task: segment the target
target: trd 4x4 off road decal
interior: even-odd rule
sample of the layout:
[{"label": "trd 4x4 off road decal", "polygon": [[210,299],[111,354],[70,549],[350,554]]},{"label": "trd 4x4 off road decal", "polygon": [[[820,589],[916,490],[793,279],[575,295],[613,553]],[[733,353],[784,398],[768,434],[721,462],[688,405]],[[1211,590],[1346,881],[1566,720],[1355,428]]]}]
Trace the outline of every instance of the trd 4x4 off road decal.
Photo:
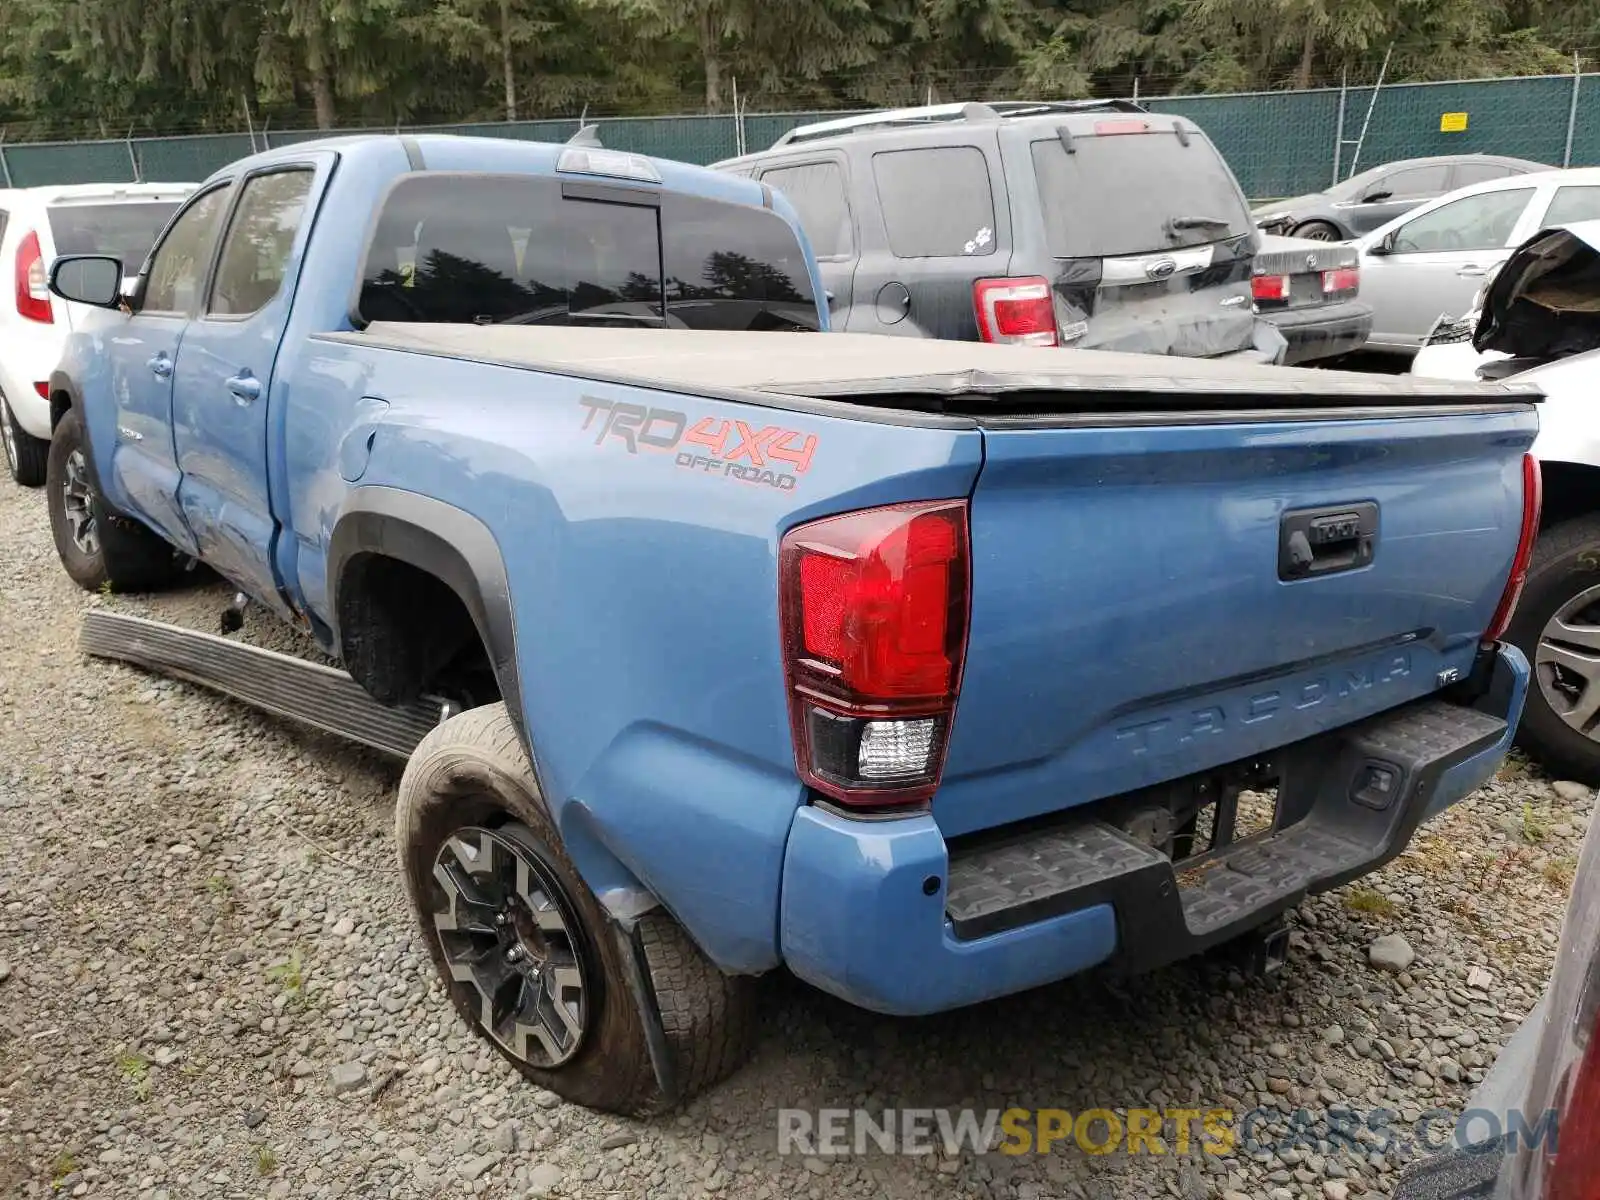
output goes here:
[{"label": "trd 4x4 off road decal", "polygon": [[795,489],[799,477],[809,470],[817,444],[817,436],[776,426],[755,427],[744,421],[703,417],[691,424],[691,414],[673,410],[585,397],[579,401],[585,413],[582,430],[595,433],[595,445],[620,444],[629,453],[674,453],[676,467],[786,491]]}]

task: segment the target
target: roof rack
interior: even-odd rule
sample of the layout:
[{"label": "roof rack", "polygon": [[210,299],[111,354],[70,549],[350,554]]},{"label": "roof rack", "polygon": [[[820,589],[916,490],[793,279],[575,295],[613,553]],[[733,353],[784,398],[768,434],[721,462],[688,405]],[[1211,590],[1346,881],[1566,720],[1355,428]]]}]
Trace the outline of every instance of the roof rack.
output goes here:
[{"label": "roof rack", "polygon": [[1144,106],[1134,101],[1116,100],[1047,101],[1016,101],[938,105],[880,111],[800,126],[787,132],[774,142],[772,148],[846,134],[851,134],[887,128],[959,122],[988,123],[1013,118],[1101,111],[1148,112]]}]

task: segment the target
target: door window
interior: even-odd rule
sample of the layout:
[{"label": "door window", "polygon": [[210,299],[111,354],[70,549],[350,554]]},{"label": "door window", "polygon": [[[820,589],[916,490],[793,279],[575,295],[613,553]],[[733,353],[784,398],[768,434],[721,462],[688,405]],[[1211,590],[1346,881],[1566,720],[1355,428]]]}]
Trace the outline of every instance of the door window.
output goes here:
[{"label": "door window", "polygon": [[1493,180],[1506,178],[1514,172],[1504,164],[1471,162],[1457,164],[1453,181],[1454,187],[1459,188]]},{"label": "door window", "polygon": [[1547,212],[1544,222],[1546,226],[1562,225],[1574,222],[1600,219],[1600,186],[1564,186],[1557,190]]},{"label": "door window", "polygon": [[178,216],[153,256],[141,311],[147,313],[190,313],[197,303],[229,189],[224,185],[200,196]]},{"label": "door window", "polygon": [[892,254],[901,259],[990,255],[996,251],[994,203],[987,162],[981,150],[974,147],[947,147],[878,153],[873,158],[873,169]]},{"label": "door window", "polygon": [[1486,250],[1506,247],[1534,189],[1525,188],[1492,192],[1462,198],[1445,204],[1403,225],[1396,231],[1392,252],[1399,254]]},{"label": "door window", "polygon": [[247,181],[228,231],[210,298],[209,311],[212,315],[245,316],[259,311],[280,292],[299,228],[302,222],[314,176],[311,170],[293,170],[255,176]]},{"label": "door window", "polygon": [[844,259],[853,254],[853,224],[844,175],[836,162],[817,162],[777,168],[763,173],[762,182],[782,192],[794,205],[817,259]]},{"label": "door window", "polygon": [[1402,200],[1433,197],[1442,194],[1446,189],[1449,167],[1446,163],[1405,169],[1393,173],[1374,185],[1368,192],[1387,192],[1386,200]]}]

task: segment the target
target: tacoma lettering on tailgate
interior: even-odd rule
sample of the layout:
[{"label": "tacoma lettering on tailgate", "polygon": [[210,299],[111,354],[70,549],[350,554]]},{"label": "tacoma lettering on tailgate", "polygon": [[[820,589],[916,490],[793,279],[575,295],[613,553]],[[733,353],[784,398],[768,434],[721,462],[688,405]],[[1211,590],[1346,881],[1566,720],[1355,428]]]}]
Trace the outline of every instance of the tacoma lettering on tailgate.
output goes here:
[{"label": "tacoma lettering on tailgate", "polygon": [[1413,665],[1409,651],[1398,651],[1363,665],[1348,667],[1282,688],[1258,692],[1240,701],[1210,705],[1187,712],[1118,728],[1115,738],[1135,756],[1185,745],[1204,737],[1221,733],[1231,725],[1254,725],[1271,720],[1286,710],[1305,710],[1365,692],[1410,675]]},{"label": "tacoma lettering on tailgate", "polygon": [[754,427],[744,421],[702,417],[691,426],[691,415],[681,411],[584,397],[579,405],[586,410],[582,430],[595,432],[595,446],[620,445],[630,454],[674,452],[676,467],[757,485],[792,491],[810,467],[817,445],[817,435],[775,426]]}]

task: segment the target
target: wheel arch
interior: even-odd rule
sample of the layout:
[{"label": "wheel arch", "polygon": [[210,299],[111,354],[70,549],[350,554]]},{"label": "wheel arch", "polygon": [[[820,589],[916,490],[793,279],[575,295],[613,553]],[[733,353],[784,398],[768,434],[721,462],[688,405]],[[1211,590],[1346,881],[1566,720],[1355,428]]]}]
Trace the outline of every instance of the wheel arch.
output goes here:
[{"label": "wheel arch", "polygon": [[401,563],[437,580],[462,604],[486,653],[502,698],[527,748],[516,656],[516,633],[504,560],[492,532],[479,519],[461,509],[426,496],[387,487],[371,486],[354,490],[337,523],[329,542],[328,573],[333,642],[348,667],[354,657],[349,611],[353,587],[359,586],[358,568],[365,559],[386,559]]},{"label": "wheel arch", "polygon": [[1541,533],[1557,525],[1581,516],[1600,511],[1600,466],[1585,463],[1557,460],[1540,460],[1543,499],[1540,523]]},{"label": "wheel arch", "polygon": [[48,383],[50,410],[50,423],[53,431],[68,410],[81,407],[81,398],[78,387],[66,373],[58,370],[51,373]]}]

